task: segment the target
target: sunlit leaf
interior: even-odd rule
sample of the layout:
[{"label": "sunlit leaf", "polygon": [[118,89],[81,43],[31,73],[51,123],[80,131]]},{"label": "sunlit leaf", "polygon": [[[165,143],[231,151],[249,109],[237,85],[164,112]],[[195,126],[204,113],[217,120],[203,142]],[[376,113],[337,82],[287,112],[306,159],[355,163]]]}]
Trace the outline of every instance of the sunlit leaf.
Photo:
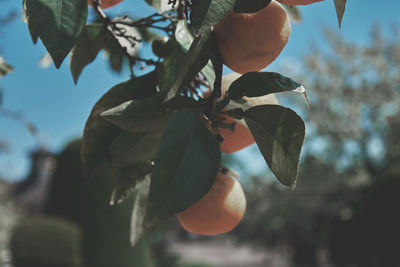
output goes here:
[{"label": "sunlit leaf", "polygon": [[212,52],[216,49],[217,45],[216,38],[211,30],[196,37],[192,43],[186,55],[177,72],[172,85],[167,95],[166,100],[168,100],[179,94],[183,86],[192,81],[196,74],[201,71],[208,62],[211,56]]},{"label": "sunlit leaf", "polygon": [[136,191],[135,189],[136,194],[134,203],[131,218],[131,224],[130,241],[133,246],[139,241],[143,234],[145,230],[144,224],[144,220],[146,215],[149,194],[150,188],[150,177],[148,174],[142,181],[138,183]]},{"label": "sunlit leaf", "polygon": [[3,58],[1,56],[0,58],[0,78],[11,72],[13,69],[13,67],[5,62]]},{"label": "sunlit leaf", "polygon": [[195,35],[201,34],[207,31],[211,27],[221,20],[223,18],[232,10],[234,5],[236,1],[234,0],[204,0],[200,1],[197,1],[192,10],[191,15],[191,25],[194,29]]},{"label": "sunlit leaf", "polygon": [[[191,33],[186,22],[184,21],[179,21],[176,27],[175,36],[176,40],[180,43],[185,50],[186,51],[188,51],[194,39],[194,38]],[[202,70],[201,71],[201,72],[205,77],[209,83],[210,87],[213,88],[214,83],[215,79],[215,74],[211,60],[209,60]]]}]

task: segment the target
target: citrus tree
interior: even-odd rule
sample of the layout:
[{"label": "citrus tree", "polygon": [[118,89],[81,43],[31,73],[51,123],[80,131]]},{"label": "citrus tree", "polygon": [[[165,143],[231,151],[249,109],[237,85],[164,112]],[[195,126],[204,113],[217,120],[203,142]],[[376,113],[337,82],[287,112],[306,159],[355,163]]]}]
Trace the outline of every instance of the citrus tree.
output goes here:
[{"label": "citrus tree", "polygon": [[[111,204],[119,203],[135,193],[131,225],[131,241],[134,245],[146,229],[178,213],[188,221],[183,212],[191,208],[210,193],[218,196],[220,187],[225,195],[233,195],[233,202],[242,201],[237,206],[211,200],[215,205],[234,213],[241,218],[244,213],[245,197],[234,181],[221,185],[219,177],[231,176],[227,180],[235,179],[221,165],[221,152],[233,152],[255,142],[272,172],[283,185],[294,188],[297,177],[300,155],[305,136],[305,124],[301,117],[294,111],[271,100],[271,95],[289,91],[305,95],[305,89],[301,84],[279,73],[260,71],[276,59],[287,42],[291,31],[288,10],[298,16],[297,9],[283,5],[305,5],[316,1],[288,1],[260,0],[147,0],[156,9],[154,14],[138,19],[127,16],[110,18],[103,10],[117,4],[122,0],[23,0],[24,17],[34,43],[40,38],[58,69],[68,55],[71,72],[75,83],[86,66],[93,61],[101,50],[106,50],[112,68],[119,69],[127,61],[132,74],[128,80],[116,85],[103,95],[94,106],[87,120],[84,130],[81,157],[86,177],[90,178],[107,164],[111,167],[117,183],[111,197]],[[223,64],[241,74],[232,80],[223,82],[222,74]],[[246,134],[251,136],[243,146],[234,149],[222,148],[231,138],[233,144],[239,142]],[[152,43],[153,57],[145,58],[141,55],[141,43]],[[346,0],[334,0],[340,22],[345,8]],[[92,23],[88,23],[88,5],[96,12],[96,18]],[[146,69],[145,74],[137,75],[135,65]],[[196,220],[204,218],[211,224],[210,218],[204,215]],[[223,227],[216,234],[230,230]]]}]

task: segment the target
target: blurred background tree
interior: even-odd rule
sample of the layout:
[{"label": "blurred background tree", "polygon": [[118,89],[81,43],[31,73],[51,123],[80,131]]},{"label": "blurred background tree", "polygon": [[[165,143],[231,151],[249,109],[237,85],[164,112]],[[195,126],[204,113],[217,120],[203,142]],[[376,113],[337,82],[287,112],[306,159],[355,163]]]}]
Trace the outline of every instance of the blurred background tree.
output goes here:
[{"label": "blurred background tree", "polygon": [[286,247],[292,253],[293,266],[322,266],[329,261],[340,266],[400,266],[396,251],[396,242],[400,237],[399,222],[395,213],[400,194],[400,167],[399,163],[400,119],[398,115],[400,86],[400,41],[397,29],[393,29],[385,36],[377,25],[371,32],[371,40],[367,46],[346,42],[342,37],[330,30],[325,30],[325,36],[329,45],[325,52],[315,47],[304,59],[304,66],[298,78],[308,89],[311,107],[309,112],[302,110],[306,115],[308,128],[305,151],[297,188],[291,192],[275,183],[258,175],[251,180],[248,186],[248,209],[243,222],[234,233],[241,242],[249,242],[269,248]]}]

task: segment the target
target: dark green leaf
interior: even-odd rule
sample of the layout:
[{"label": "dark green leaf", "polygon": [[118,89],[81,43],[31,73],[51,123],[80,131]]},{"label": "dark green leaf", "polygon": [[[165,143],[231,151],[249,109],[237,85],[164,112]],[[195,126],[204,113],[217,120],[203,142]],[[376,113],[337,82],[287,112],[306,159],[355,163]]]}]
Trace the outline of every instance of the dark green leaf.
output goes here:
[{"label": "dark green leaf", "polygon": [[81,156],[86,177],[90,176],[100,169],[106,162],[106,157],[109,146],[113,141],[122,131],[116,126],[104,120],[100,115],[104,111],[109,109],[119,104],[132,99],[138,99],[150,96],[155,93],[156,89],[155,78],[155,73],[153,72],[117,85],[110,89],[107,93],[103,95],[93,108],[86,123],[83,135],[83,139]]},{"label": "dark green leaf", "polygon": [[170,51],[169,55],[164,58],[161,65],[158,69],[158,83],[161,91],[165,91],[169,90],[175,81],[175,78],[179,75],[178,72],[182,65],[182,63],[185,59],[185,53],[183,50],[174,38],[170,38],[169,43],[170,47]]},{"label": "dark green leaf", "polygon": [[146,225],[152,225],[177,213],[192,205],[199,200],[208,192],[215,180],[220,165],[221,155],[219,146],[215,138],[204,125],[200,118],[199,114],[192,112],[177,112],[170,120],[165,129],[155,161],[155,165],[152,174],[148,210],[146,217]]},{"label": "dark green leaf", "polygon": [[226,16],[233,8],[236,0],[200,0],[195,4],[191,13],[191,24],[196,35],[201,34],[205,32],[214,25]]},{"label": "dark green leaf", "polygon": [[282,184],[293,187],[295,186],[297,177],[301,149],[304,142],[305,134],[305,125],[301,117],[292,110],[278,105],[261,105],[249,109],[244,112],[245,120],[263,156],[271,170]]},{"label": "dark green leaf", "polygon": [[265,8],[271,1],[272,0],[236,0],[236,2],[233,8],[235,13],[255,13]]},{"label": "dark green leaf", "polygon": [[196,109],[202,107],[201,103],[200,102],[195,100],[192,98],[180,95],[178,95],[166,102],[163,106],[168,109],[176,110],[187,109]]},{"label": "dark green leaf", "polygon": [[40,38],[51,56],[56,67],[59,68],[64,59],[73,47],[86,22],[88,7],[86,0],[26,0],[26,9],[29,16],[28,21],[32,36],[34,41],[37,34]]},{"label": "dark green leaf", "polygon": [[239,78],[234,81],[230,86],[228,92],[228,97],[231,99],[239,99],[245,96],[250,97],[257,97],[269,94],[290,91],[305,94],[305,89],[298,83],[278,73],[270,72],[250,72],[243,75]]},{"label": "dark green leaf", "polygon": [[111,36],[107,34],[106,37],[104,50],[106,55],[108,58],[111,69],[116,72],[121,72],[123,64],[124,58],[122,53],[117,43]]},{"label": "dark green leaf", "polygon": [[346,6],[346,0],[334,0],[334,2],[338,19],[339,25],[339,29],[341,26],[342,21]]},{"label": "dark green leaf", "polygon": [[124,131],[116,138],[110,146],[109,157],[109,162],[112,168],[115,169],[119,168],[120,169],[138,165],[145,163],[148,163],[154,160],[156,154],[158,149],[158,145],[160,142],[163,131],[143,133],[138,133],[128,132]]},{"label": "dark green leaf", "polygon": [[110,201],[110,205],[120,204],[131,196],[134,192],[138,183],[142,181],[146,175],[150,173],[153,165],[149,164],[143,164],[131,166],[131,167],[113,170],[113,174],[117,180],[116,185],[112,192]]},{"label": "dark green leaf", "polygon": [[3,58],[1,56],[0,58],[0,78],[11,72],[13,69],[13,67],[5,62]]},{"label": "dark green leaf", "polygon": [[31,38],[34,44],[36,44],[39,37],[37,32],[35,32],[31,25],[30,23],[29,25],[29,14],[26,5],[26,1],[28,0],[23,0],[22,18],[22,20],[26,23],[27,23]]},{"label": "dark green leaf", "polygon": [[144,132],[158,130],[162,129],[172,114],[172,112],[162,110],[161,104],[165,96],[163,93],[158,93],[148,98],[128,101],[101,113],[101,116],[108,121],[127,131],[140,132]]},{"label": "dark green leaf", "polygon": [[210,58],[212,53],[217,47],[217,43],[216,38],[211,30],[203,34],[202,34],[195,38],[190,48],[185,57],[184,61],[180,63],[179,68],[176,73],[174,80],[174,82],[171,87],[165,100],[173,99],[172,98],[180,93],[182,87],[192,81],[196,74],[199,73],[208,62]]},{"label": "dark green leaf", "polygon": [[139,241],[145,230],[144,223],[144,219],[146,214],[148,202],[149,193],[150,189],[150,177],[148,174],[143,180],[139,182],[135,191],[136,194],[131,218],[131,226],[130,241],[133,246]]},{"label": "dark green leaf", "polygon": [[158,132],[140,133],[123,132],[114,140],[109,149],[109,163],[117,180],[117,184],[113,192],[111,200],[111,204],[120,203],[130,196],[133,192],[137,183],[141,181],[144,177],[146,175],[150,173],[153,166],[152,162],[158,149],[158,145],[161,139],[162,131]]},{"label": "dark green leaf", "polygon": [[75,46],[72,51],[70,59],[70,68],[75,84],[85,66],[92,62],[96,57],[99,51],[104,47],[106,35],[106,30],[102,24],[93,24],[85,26]]}]

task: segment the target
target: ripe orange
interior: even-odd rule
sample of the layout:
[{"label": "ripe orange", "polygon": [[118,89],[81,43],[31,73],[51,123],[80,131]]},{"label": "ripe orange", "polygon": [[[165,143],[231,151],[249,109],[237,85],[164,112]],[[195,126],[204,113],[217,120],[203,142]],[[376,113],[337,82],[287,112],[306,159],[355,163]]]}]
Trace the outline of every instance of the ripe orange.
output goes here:
[{"label": "ripe orange", "polygon": [[[106,9],[114,6],[118,4],[124,0],[100,0],[100,6],[102,9]],[[88,0],[88,2],[89,6],[93,7],[93,5],[92,0]]]},{"label": "ripe orange", "polygon": [[279,2],[283,4],[290,5],[288,6],[299,5],[306,5],[321,1],[323,0],[276,0]]},{"label": "ripe orange", "polygon": [[234,71],[241,74],[252,71],[258,71],[266,67],[277,58],[288,41],[291,30],[290,20],[284,8],[277,2],[272,0],[267,7],[255,13],[249,14],[242,14],[231,12],[213,27],[217,37],[224,64]]},{"label": "ripe orange", "polygon": [[201,199],[193,205],[177,215],[180,225],[187,231],[192,233],[211,236],[229,232],[235,228],[240,222],[244,215],[246,207],[246,199],[242,187],[235,177],[235,173],[231,171],[219,172],[213,185],[209,192]]},{"label": "ripe orange", "polygon": [[225,119],[223,122],[229,124],[236,122],[234,131],[224,128],[219,128],[219,133],[224,139],[222,143],[220,144],[220,148],[222,153],[233,153],[238,151],[256,142],[255,141],[251,133],[247,127],[241,123],[236,121],[231,117],[227,115],[221,115],[221,117]]},{"label": "ripe orange", "polygon": [[[227,115],[221,114],[219,117],[223,123],[228,124],[236,123],[234,130],[218,127],[219,133],[224,139],[220,145],[220,149],[222,153],[233,153],[238,151],[242,149],[255,143],[254,138],[249,130],[245,125],[244,122],[239,122]],[[228,87],[224,88],[224,76],[222,79],[222,86],[221,90],[222,95],[225,95]],[[204,99],[210,95],[211,91],[208,91],[203,94]],[[209,130],[212,131],[210,125],[208,125]]]}]

